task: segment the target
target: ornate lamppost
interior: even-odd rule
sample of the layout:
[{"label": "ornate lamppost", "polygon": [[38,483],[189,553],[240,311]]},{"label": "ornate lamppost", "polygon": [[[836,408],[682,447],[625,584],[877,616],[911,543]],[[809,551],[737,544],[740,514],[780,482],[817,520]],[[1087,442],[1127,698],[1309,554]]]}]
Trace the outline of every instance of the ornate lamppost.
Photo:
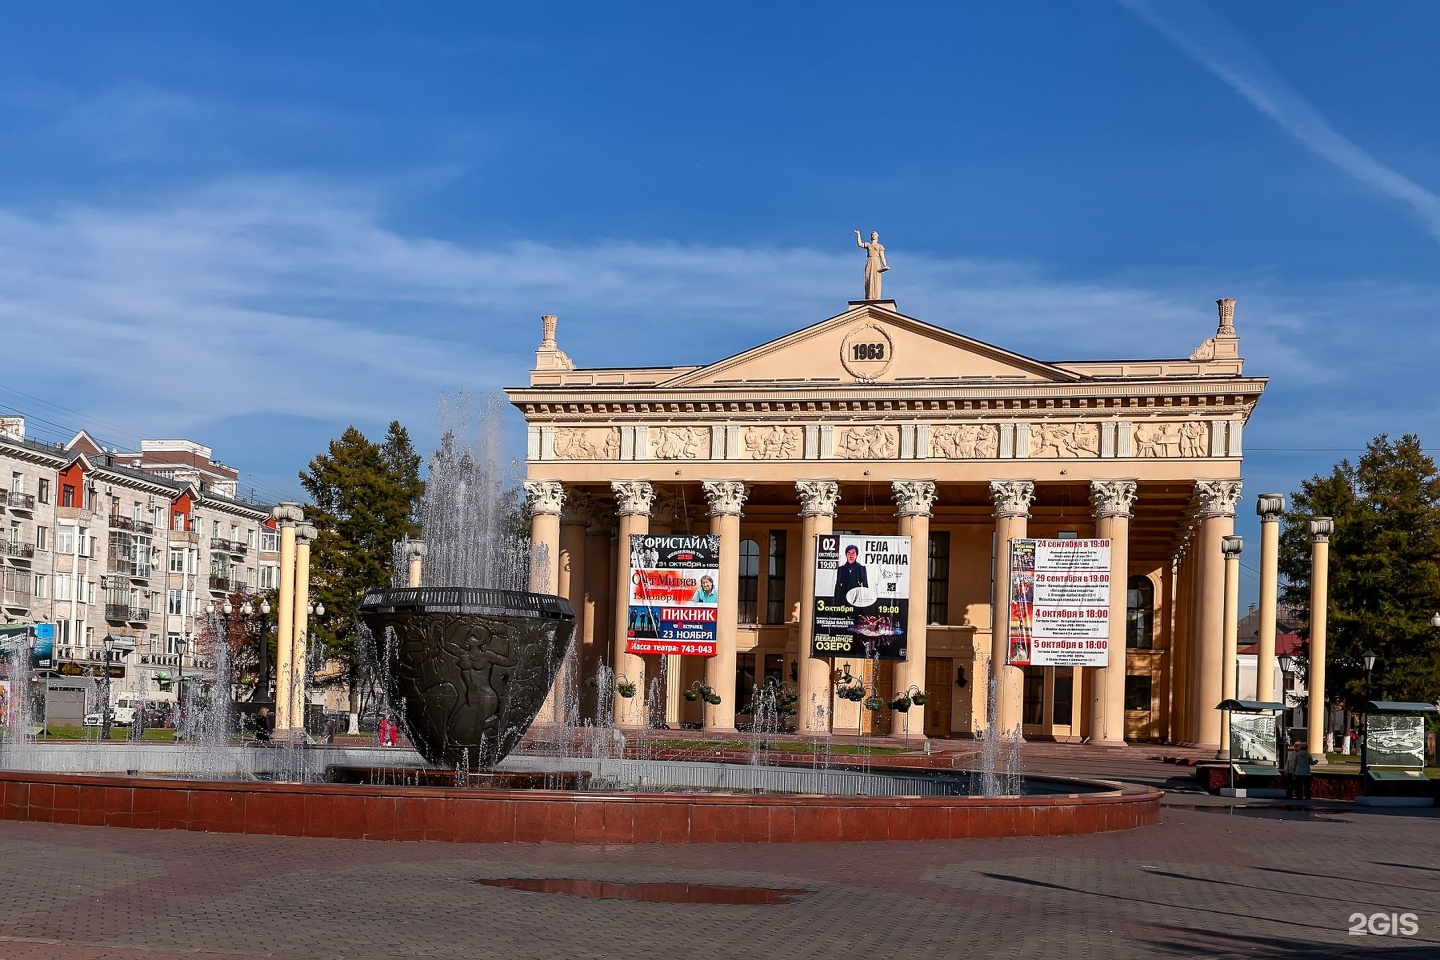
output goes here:
[{"label": "ornate lamppost", "polygon": [[[1367,649],[1362,654],[1362,661],[1366,675],[1365,696],[1366,704],[1362,714],[1361,778],[1361,790],[1364,791],[1368,781],[1368,731],[1369,703],[1372,697],[1371,685],[1373,668],[1377,660],[1377,654],[1371,649]],[[1315,696],[1312,690],[1311,697]]]}]

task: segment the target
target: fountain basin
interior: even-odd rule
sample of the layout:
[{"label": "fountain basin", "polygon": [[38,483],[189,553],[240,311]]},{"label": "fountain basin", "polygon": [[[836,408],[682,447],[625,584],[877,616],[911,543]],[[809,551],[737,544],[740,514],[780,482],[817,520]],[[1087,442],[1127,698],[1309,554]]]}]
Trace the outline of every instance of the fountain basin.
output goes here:
[{"label": "fountain basin", "polygon": [[360,616],[377,644],[377,659],[390,704],[400,709],[407,734],[425,758],[439,767],[479,770],[492,768],[514,749],[541,708],[568,651],[574,631],[574,613],[568,601],[559,597],[508,590],[450,587],[371,589],[361,601]]},{"label": "fountain basin", "polygon": [[[661,843],[934,840],[1006,836],[1080,834],[1132,828],[1158,823],[1161,792],[1152,788],[1069,778],[1028,778],[1056,792],[1011,797],[937,796],[823,796],[794,794],[672,793],[379,786],[340,784],[195,781],[119,776],[0,771],[3,819],[103,826],[351,839],[468,842]],[[905,771],[876,767],[870,771],[887,775]]]}]

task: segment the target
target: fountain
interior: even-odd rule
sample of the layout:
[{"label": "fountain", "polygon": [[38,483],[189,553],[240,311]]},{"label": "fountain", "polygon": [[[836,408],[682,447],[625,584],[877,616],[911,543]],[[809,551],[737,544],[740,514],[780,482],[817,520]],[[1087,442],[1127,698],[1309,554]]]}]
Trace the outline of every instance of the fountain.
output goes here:
[{"label": "fountain", "polygon": [[[811,751],[788,758],[776,750],[781,712],[829,717],[829,698],[802,703],[786,687],[766,684],[755,690],[748,747],[732,760],[674,758],[640,730],[631,740],[608,724],[615,697],[626,693],[626,680],[602,666],[593,684],[597,722],[581,724],[573,612],[563,598],[521,591],[535,570],[542,580],[550,557],[530,557],[528,540],[512,521],[515,485],[501,468],[500,400],[491,397],[478,406],[462,396],[443,401],[441,446],[432,457],[422,516],[427,553],[420,586],[378,585],[359,604],[373,644],[381,687],[419,752],[295,744],[261,750],[226,744],[227,684],[221,675],[211,690],[206,736],[184,749],[161,743],[38,745],[22,731],[0,745],[1,817],[101,825],[351,838],[467,841],[657,842],[882,840],[1095,832],[1158,822],[1159,791],[1099,781],[1013,776],[1015,759],[991,723],[979,773],[836,757],[831,734],[810,738]],[[542,750],[517,749],[558,676],[563,680]],[[664,719],[663,687],[627,691],[651,701],[647,717]]]}]

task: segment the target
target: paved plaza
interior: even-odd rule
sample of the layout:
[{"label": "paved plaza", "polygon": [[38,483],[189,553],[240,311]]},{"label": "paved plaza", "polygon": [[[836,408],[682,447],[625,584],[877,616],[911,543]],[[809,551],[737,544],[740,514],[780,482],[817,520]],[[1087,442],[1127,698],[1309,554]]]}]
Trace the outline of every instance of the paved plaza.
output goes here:
[{"label": "paved plaza", "polygon": [[[1433,811],[1376,812],[1320,802],[1304,809],[1281,803],[1225,801],[1186,791],[1186,768],[1155,762],[1139,747],[1111,760],[1074,759],[1092,771],[1170,786],[1161,826],[1109,835],[915,843],[637,846],[469,845],[313,840],[0,822],[0,958],[357,957],[682,958],[1098,957],[1440,957],[1440,820]],[[790,902],[752,905],[602,899],[486,886],[479,881],[502,878],[554,878],[606,881],[611,895],[633,883],[799,889]],[[1353,915],[1416,914],[1411,936],[1352,935]],[[1036,750],[1033,764],[1057,772],[1066,765],[1063,749]]]}]

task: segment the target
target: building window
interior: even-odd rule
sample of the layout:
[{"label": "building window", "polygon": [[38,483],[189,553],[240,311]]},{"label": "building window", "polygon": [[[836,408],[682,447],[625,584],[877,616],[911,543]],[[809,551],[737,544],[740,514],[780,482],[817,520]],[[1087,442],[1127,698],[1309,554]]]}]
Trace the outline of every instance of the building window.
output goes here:
[{"label": "building window", "polygon": [[1152,677],[1148,674],[1143,675],[1127,675],[1125,679],[1125,691],[1124,695],[1125,707],[1126,711],[1140,711],[1149,712],[1152,708]]},{"label": "building window", "polygon": [[169,562],[168,566],[169,572],[183,574],[185,571],[185,551],[182,549],[175,549],[171,548],[169,552]]},{"label": "building window", "polygon": [[180,634],[172,633],[167,635],[166,642],[166,653],[172,655],[181,654],[184,650],[184,641]]},{"label": "building window", "polygon": [[57,573],[54,575],[55,583],[55,599],[59,601],[67,601],[72,598],[74,585],[73,575],[69,573]]},{"label": "building window", "polygon": [[79,527],[76,536],[76,549],[79,556],[88,558],[94,556],[94,541],[89,533],[89,529],[85,527]]},{"label": "building window", "polygon": [[174,512],[171,518],[171,529],[178,532],[185,530],[186,514],[179,512]]},{"label": "building window", "polygon": [[23,475],[17,472],[12,472],[12,484],[11,491],[17,493],[23,493],[24,489],[24,479]]},{"label": "building window", "polygon": [[758,613],[759,548],[757,542],[751,539],[743,539],[740,545],[738,587],[738,619],[740,623],[752,624],[757,622]]},{"label": "building window", "polygon": [[1043,670],[1037,669],[1030,669],[1025,672],[1023,703],[1023,722],[1028,725],[1041,725],[1044,721],[1044,695],[1045,679]]},{"label": "building window", "polygon": [[36,550],[48,550],[50,544],[48,527],[42,526],[35,527],[36,545]]},{"label": "building window", "polygon": [[735,697],[734,701],[736,713],[750,713],[753,707],[753,701],[756,683],[755,673],[756,663],[756,657],[754,653],[736,654]]},{"label": "building window", "polygon": [[1153,645],[1154,609],[1154,587],[1149,577],[1137,576],[1130,579],[1127,590],[1126,641],[1126,649],[1151,649]]},{"label": "building window", "polygon": [[57,552],[62,555],[73,555],[75,551],[75,526],[61,524],[57,529]]},{"label": "building window", "polygon": [[950,554],[950,533],[945,531],[931,533],[929,537],[929,552],[927,582],[927,622],[931,624],[945,624],[949,622],[948,597]]},{"label": "building window", "polygon": [[38,499],[41,504],[49,504],[51,501],[51,484],[49,478],[42,478],[38,480],[38,488],[37,495]]},{"label": "building window", "polygon": [[1073,668],[1067,667],[1056,667],[1055,672],[1053,703],[1053,723],[1057,725],[1070,725],[1073,721]]},{"label": "building window", "polygon": [[262,590],[270,590],[278,587],[278,574],[279,570],[278,566],[270,565],[263,565],[259,567],[258,576],[258,587]]},{"label": "building window", "polygon": [[66,507],[76,507],[76,487],[72,484],[64,484],[62,487],[61,506]]},{"label": "building window", "polygon": [[183,607],[184,597],[183,591],[178,589],[170,589],[168,593],[167,613],[173,615],[183,615],[184,609]]},{"label": "building window", "polygon": [[33,596],[37,599],[44,599],[47,595],[47,576],[40,574],[36,574],[35,577],[34,591]]},{"label": "building window", "polygon": [[784,624],[787,620],[787,609],[785,600],[787,551],[786,530],[771,530],[768,536],[769,548],[768,559],[766,624]]},{"label": "building window", "polygon": [[277,531],[267,529],[261,533],[260,550],[264,552],[279,552],[279,535]]}]

